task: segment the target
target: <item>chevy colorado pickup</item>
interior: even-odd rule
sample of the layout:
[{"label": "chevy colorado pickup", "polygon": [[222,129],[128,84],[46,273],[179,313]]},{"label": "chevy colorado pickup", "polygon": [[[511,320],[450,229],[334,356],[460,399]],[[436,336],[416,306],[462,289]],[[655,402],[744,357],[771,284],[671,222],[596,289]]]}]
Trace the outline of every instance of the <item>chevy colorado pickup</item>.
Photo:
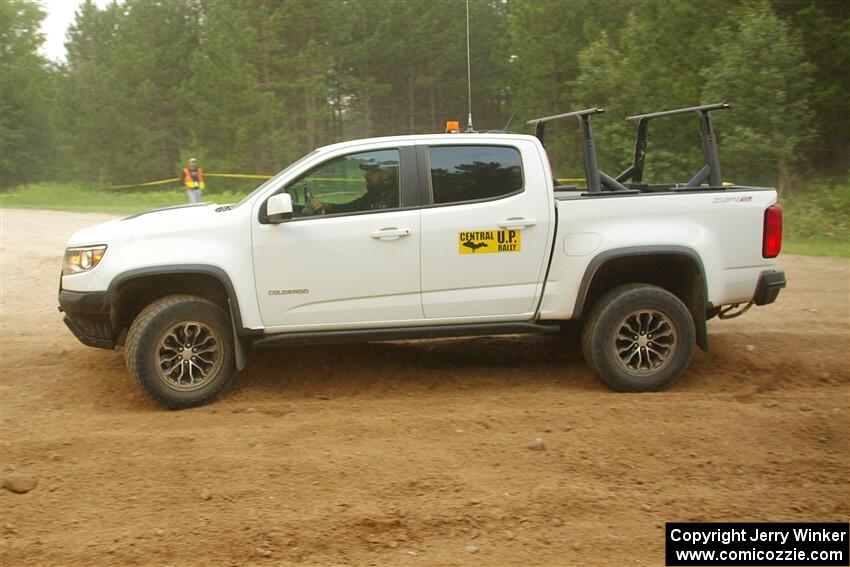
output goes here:
[{"label": "chevy colorado pickup", "polygon": [[[67,243],[58,300],[68,329],[85,345],[109,349],[123,344],[126,366],[146,394],[173,410],[208,403],[227,388],[252,347],[526,333],[556,333],[567,320],[580,321],[582,350],[587,364],[606,384],[618,391],[656,391],[679,377],[687,368],[696,345],[708,350],[706,320],[736,316],[751,306],[772,303],[785,285],[784,272],[773,270],[781,245],[782,219],[775,189],[723,184],[710,112],[729,107],[717,104],[636,116],[637,136],[633,165],[614,178],[599,170],[590,119],[603,109],[591,109],[533,120],[536,136],[498,132],[400,136],[349,141],[320,148],[295,162],[234,205],[204,203],[145,212],[80,230]],[[653,185],[643,182],[648,121],[683,112],[698,116],[705,165],[686,183]],[[549,121],[575,117],[581,129],[587,188],[557,185],[544,146],[545,128]]]}]

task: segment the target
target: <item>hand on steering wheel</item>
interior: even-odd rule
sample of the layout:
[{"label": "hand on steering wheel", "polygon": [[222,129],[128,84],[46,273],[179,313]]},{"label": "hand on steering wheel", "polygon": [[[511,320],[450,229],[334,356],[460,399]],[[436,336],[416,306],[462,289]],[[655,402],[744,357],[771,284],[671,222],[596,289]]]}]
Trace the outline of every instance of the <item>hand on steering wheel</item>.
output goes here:
[{"label": "hand on steering wheel", "polygon": [[328,205],[315,198],[311,198],[308,205],[315,213],[320,214],[326,214],[328,209]]}]

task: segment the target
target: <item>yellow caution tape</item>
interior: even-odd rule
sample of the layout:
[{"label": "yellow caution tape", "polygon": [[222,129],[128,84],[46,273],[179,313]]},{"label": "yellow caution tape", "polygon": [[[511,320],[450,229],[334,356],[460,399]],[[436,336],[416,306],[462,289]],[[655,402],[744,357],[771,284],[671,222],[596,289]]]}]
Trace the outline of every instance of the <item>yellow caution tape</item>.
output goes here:
[{"label": "yellow caution tape", "polygon": [[[154,186],[177,182],[181,179],[176,177],[167,179],[143,183],[120,185],[105,186],[104,189],[118,189],[134,187]],[[204,177],[221,177],[243,179],[259,179],[266,180],[274,176],[269,175],[249,174],[230,174],[204,173]]]},{"label": "yellow caution tape", "polygon": [[[271,179],[274,175],[252,174],[211,173],[204,173],[204,177],[213,177],[237,179],[249,179],[266,180]],[[119,189],[135,187],[156,186],[171,183],[179,182],[181,178],[171,178],[167,179],[142,183],[105,186],[104,189]],[[310,180],[315,181],[340,182],[364,182],[363,178],[319,178],[311,177]]]},{"label": "yellow caution tape", "polygon": [[179,181],[179,178],[172,178],[168,179],[138,184],[116,185],[103,187],[106,189],[116,189],[133,187],[142,186],[152,186],[175,182]]},{"label": "yellow caution tape", "polygon": [[[204,177],[215,177],[237,179],[250,179],[267,180],[273,177],[272,175],[254,174],[209,173],[205,173]],[[143,183],[120,185],[105,186],[104,189],[119,189],[135,187],[156,186],[170,183],[179,182],[181,179],[176,177],[167,179]],[[309,180],[313,181],[336,182],[364,182],[363,178],[324,178],[310,177]],[[570,182],[585,182],[586,178],[555,178],[559,183]],[[731,186],[735,183],[729,182],[723,182],[723,186]]]},{"label": "yellow caution tape", "polygon": [[204,177],[217,177],[228,178],[251,179],[261,179],[265,180],[273,177],[272,175],[252,174],[238,174],[216,173],[204,173]]}]

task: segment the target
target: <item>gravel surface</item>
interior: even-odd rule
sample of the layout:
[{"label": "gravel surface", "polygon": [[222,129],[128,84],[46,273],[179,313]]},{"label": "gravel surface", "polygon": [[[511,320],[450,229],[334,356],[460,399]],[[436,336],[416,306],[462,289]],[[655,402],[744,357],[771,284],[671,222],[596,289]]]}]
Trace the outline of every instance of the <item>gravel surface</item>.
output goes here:
[{"label": "gravel surface", "polygon": [[846,521],[850,514],[848,427],[850,423],[850,276],[847,259],[782,256],[790,284],[773,307],[756,307],[738,320],[709,322],[712,352],[697,354],[688,373],[668,391],[643,395],[614,394],[594,379],[564,337],[511,337],[259,350],[229,392],[211,406],[177,412],[164,411],[141,394],[123,368],[122,352],[84,348],[62,324],[56,301],[61,255],[69,234],[110,216],[3,209],[0,382],[2,477],[21,471],[37,485],[25,494],[0,489],[0,563],[11,566],[366,565],[662,565],[664,521]]}]

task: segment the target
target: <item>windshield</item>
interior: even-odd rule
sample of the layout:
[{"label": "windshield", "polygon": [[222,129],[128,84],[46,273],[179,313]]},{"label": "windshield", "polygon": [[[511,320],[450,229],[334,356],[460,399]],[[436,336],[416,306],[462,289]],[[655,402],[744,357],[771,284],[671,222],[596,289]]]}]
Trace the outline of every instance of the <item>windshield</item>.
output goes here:
[{"label": "windshield", "polygon": [[271,184],[276,182],[279,178],[318,152],[320,150],[313,150],[313,151],[305,155],[288,166],[270,179],[263,183],[246,196],[231,208],[237,207],[250,200],[257,194],[263,190]]}]

